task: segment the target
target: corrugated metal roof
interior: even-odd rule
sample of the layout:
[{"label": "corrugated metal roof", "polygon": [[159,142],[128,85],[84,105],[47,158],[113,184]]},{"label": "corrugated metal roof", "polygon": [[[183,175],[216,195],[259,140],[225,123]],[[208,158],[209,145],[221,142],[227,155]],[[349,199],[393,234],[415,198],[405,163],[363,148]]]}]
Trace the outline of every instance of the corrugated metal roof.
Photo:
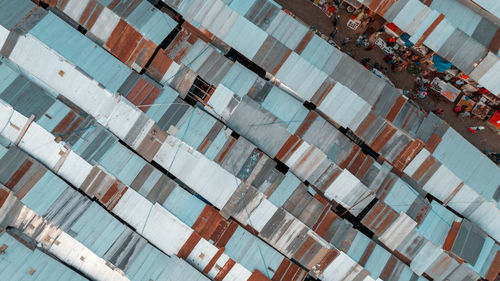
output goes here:
[{"label": "corrugated metal roof", "polygon": [[37,6],[37,5],[30,1],[19,1],[15,2],[7,0],[2,0],[0,3],[0,25],[4,26],[6,29],[11,30],[23,20],[29,12]]},{"label": "corrugated metal roof", "polygon": [[476,3],[481,6],[481,7],[494,15],[498,18],[500,18],[500,3],[494,0],[476,0],[475,3]]},{"label": "corrugated metal roof", "polygon": [[[500,179],[500,169],[483,154],[454,130],[449,128],[443,136],[441,142],[434,151],[433,156],[440,161],[469,185],[487,199],[492,199],[494,194],[499,187]],[[460,153],[455,152],[460,151]]]},{"label": "corrugated metal roof", "polygon": [[38,249],[31,250],[6,232],[0,233],[0,244],[7,246],[0,259],[0,278],[4,280],[10,280],[14,281],[21,280],[57,280],[55,279],[72,281],[85,280],[89,280]]},{"label": "corrugated metal roof", "polygon": [[166,14],[162,12],[155,8],[152,4],[145,0],[142,0],[126,18],[127,22],[138,29],[140,33],[144,34],[148,39],[152,40],[155,44],[159,45],[176,26],[177,22]]},{"label": "corrugated metal roof", "polygon": [[251,270],[257,269],[263,272],[269,271],[273,275],[275,274],[284,258],[284,256],[268,245],[256,240],[252,234],[240,227],[238,227],[226,245],[226,254],[233,259],[237,261],[247,268]]},{"label": "corrugated metal roof", "polygon": [[118,60],[77,31],[63,21],[54,14],[50,12],[29,32],[39,40],[80,68],[94,79],[102,84],[113,93],[117,91],[128,76],[133,71]]},{"label": "corrugated metal roof", "polygon": [[[190,164],[197,165],[197,171],[203,170],[205,167],[208,171],[215,172],[220,172],[219,167],[215,168],[212,164],[208,165],[212,162],[205,162],[203,155],[199,155],[195,150],[193,153],[193,147],[183,146],[182,158],[185,162],[178,166],[174,167],[175,175],[181,175],[181,179],[188,182],[189,186],[194,186],[198,192],[203,193],[203,196],[207,198],[212,202],[216,202],[219,206],[223,206],[223,200],[219,201],[220,198],[216,198],[206,192],[206,190],[200,190],[202,187],[198,181],[197,183],[194,179],[190,178],[192,175],[182,170],[182,167]],[[306,151],[311,151],[311,153],[318,153],[318,155],[315,154],[315,158],[317,156],[319,157],[322,152],[316,149],[312,146],[308,144],[304,144],[300,151],[295,154],[291,154],[294,156],[286,160],[290,165],[295,172],[306,178],[315,171],[308,171],[307,172],[299,170],[304,167],[301,167],[298,163],[296,166],[296,160],[300,159],[303,160],[311,160],[305,154]],[[233,159],[230,161],[234,161],[233,157],[235,157],[238,155],[243,155],[236,165],[237,165],[238,170],[247,168],[247,164],[243,162],[247,159],[249,151],[246,151],[255,147],[249,146],[248,145],[247,150],[241,148],[245,143],[243,139],[239,139],[235,144],[234,148],[224,161],[225,164],[227,164],[229,160],[227,159]],[[297,248],[291,249],[285,247],[289,246],[286,241],[277,239],[276,234],[263,224],[262,226],[265,233],[265,238],[274,243],[283,251],[290,255],[295,255],[301,251]],[[302,236],[303,230],[302,222],[296,221],[292,221],[293,227],[286,229],[291,229],[295,231],[295,235],[300,235],[293,238],[298,240],[300,244],[306,240],[303,239],[310,239]],[[202,121],[201,117],[202,115],[200,113],[200,122],[196,123],[201,126],[197,129],[200,131],[199,136],[186,142],[194,144],[198,144],[202,141],[201,136],[206,134],[209,128],[205,127],[205,123]],[[173,150],[169,148],[165,150],[165,145],[162,152],[164,154],[156,157],[156,161],[162,161],[163,166],[167,167],[169,162],[171,162],[166,159],[171,159]],[[129,127],[125,128],[112,128],[113,132],[117,132],[118,129],[120,129],[119,134],[122,139],[127,138],[124,136],[128,136],[130,130],[133,130]],[[123,177],[134,174],[139,172],[139,168],[142,169],[144,167],[134,166],[136,164],[130,164],[131,166],[129,168],[134,171],[122,176]],[[118,165],[121,170],[116,173],[119,173],[125,171],[129,171],[127,167],[128,163],[113,163],[112,166]],[[193,154],[197,156],[194,158],[201,159],[199,162],[189,160],[186,162],[185,160],[193,157],[188,154]],[[394,211],[387,207],[383,207],[387,210],[383,212],[389,213],[388,218],[392,218],[391,217]],[[375,226],[375,222],[372,227],[377,229],[377,233],[381,231],[386,227],[390,225],[380,226],[382,230],[379,230],[379,226]],[[176,143],[179,139],[171,138],[165,143],[171,142],[170,144]],[[296,209],[291,207],[286,207],[293,215]],[[394,150],[389,150],[384,154],[390,155],[395,153]],[[123,102],[120,106],[124,107],[128,106],[133,107],[127,103]],[[110,121],[117,122],[116,116],[112,116]],[[427,268],[421,267],[415,267],[419,270],[427,270]],[[184,120],[185,125],[185,111],[183,117],[178,120]],[[307,261],[307,259],[299,255],[301,260]],[[243,119],[240,123],[242,127],[245,124]],[[123,114],[125,114],[130,111],[122,110]],[[289,218],[290,214],[285,214],[284,217]],[[323,163],[322,161],[318,161],[317,166]],[[264,138],[261,136],[258,138],[262,141]],[[248,176],[248,172],[245,171],[244,175]],[[157,215],[162,215],[160,211],[158,211]],[[148,234],[154,233],[154,229]],[[303,223],[307,223],[304,218],[301,219],[304,219]],[[289,138],[283,138],[282,140],[286,140]],[[121,164],[125,164],[125,165],[120,167]],[[164,242],[158,241],[159,244]],[[249,163],[248,167],[252,167]],[[401,132],[396,135],[401,135]],[[360,269],[360,266],[355,267]],[[258,110],[262,113],[264,111]],[[166,216],[165,218],[161,219],[166,220]],[[135,122],[135,118],[132,122]],[[270,155],[276,155],[274,153]],[[176,122],[172,124],[177,124]],[[310,216],[305,216],[308,218]],[[123,132],[120,130],[123,129]],[[433,268],[430,270],[433,271]],[[406,115],[402,115],[406,117]],[[177,152],[174,153],[177,154]],[[434,272],[431,273],[434,274]]]},{"label": "corrugated metal roof", "polygon": [[481,15],[478,14],[464,5],[457,1],[449,0],[435,0],[431,2],[430,8],[444,14],[449,21],[459,28],[468,35],[472,35],[477,27],[482,18]]}]

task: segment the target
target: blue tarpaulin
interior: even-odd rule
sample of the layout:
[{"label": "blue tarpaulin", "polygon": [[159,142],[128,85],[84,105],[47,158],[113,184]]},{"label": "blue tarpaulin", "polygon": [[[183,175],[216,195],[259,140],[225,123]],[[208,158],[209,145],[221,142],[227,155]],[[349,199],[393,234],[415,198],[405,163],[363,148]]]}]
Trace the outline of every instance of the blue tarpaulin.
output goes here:
[{"label": "blue tarpaulin", "polygon": [[451,68],[452,64],[441,57],[435,54],[434,53],[432,60],[434,64],[434,68],[439,72],[443,72]]},{"label": "blue tarpaulin", "polygon": [[404,42],[406,47],[410,47],[413,46],[413,43],[409,40],[410,36],[409,34],[405,33],[403,33],[400,37]]}]

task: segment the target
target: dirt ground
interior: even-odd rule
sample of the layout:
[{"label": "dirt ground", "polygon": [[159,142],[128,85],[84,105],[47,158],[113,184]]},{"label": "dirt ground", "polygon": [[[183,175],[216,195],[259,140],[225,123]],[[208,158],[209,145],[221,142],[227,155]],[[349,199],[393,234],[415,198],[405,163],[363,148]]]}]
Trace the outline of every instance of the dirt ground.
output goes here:
[{"label": "dirt ground", "polygon": [[[453,111],[454,104],[437,94],[430,94],[424,99],[414,98],[415,103],[419,105],[423,111],[429,112],[438,108],[442,108],[445,112],[439,116],[453,127],[459,133],[480,150],[500,152],[500,136],[487,124],[488,122],[474,118],[470,118],[459,119]],[[345,9],[340,8],[337,13],[340,17],[337,23],[339,29],[333,40],[341,47],[342,52],[350,52],[352,57],[358,61],[368,57],[372,66],[376,61],[383,66],[388,67],[387,75],[397,88],[410,90],[413,89],[416,76],[406,71],[396,72],[392,72],[383,59],[385,55],[381,49],[376,46],[371,50],[366,50],[362,47],[356,47],[354,42],[359,35],[364,29],[353,30],[346,25],[352,14],[348,14]],[[287,9],[308,25],[314,27],[323,34],[328,35],[335,29],[331,21],[336,16],[328,17],[317,7],[308,0],[273,0]],[[367,27],[377,31],[384,23],[378,19]],[[482,126],[487,128],[474,134],[466,129],[471,126]],[[344,46],[341,44],[347,36],[352,41]]]}]

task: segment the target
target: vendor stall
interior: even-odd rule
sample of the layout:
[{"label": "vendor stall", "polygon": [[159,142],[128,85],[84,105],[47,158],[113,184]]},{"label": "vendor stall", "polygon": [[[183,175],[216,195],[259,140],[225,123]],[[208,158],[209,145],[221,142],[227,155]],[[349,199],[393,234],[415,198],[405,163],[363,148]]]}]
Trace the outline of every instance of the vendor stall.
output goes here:
[{"label": "vendor stall", "polygon": [[460,90],[456,88],[452,85],[436,77],[432,80],[431,85],[431,89],[432,89],[438,92],[443,96],[449,100],[450,102],[454,102],[460,93]]},{"label": "vendor stall", "polygon": [[335,4],[334,6],[333,1],[323,0],[312,0],[313,4],[320,8],[328,17],[330,17],[335,13],[336,9]]},{"label": "vendor stall", "polygon": [[493,115],[489,121],[489,123],[493,125],[496,129],[497,127],[498,132],[500,132],[500,110],[496,110]]},{"label": "vendor stall", "polygon": [[469,96],[465,95],[463,95],[459,102],[458,101],[457,106],[459,106],[465,110],[463,111],[470,111],[473,109],[476,104],[476,102],[472,100]]},{"label": "vendor stall", "polygon": [[480,101],[476,103],[476,104],[471,111],[472,115],[476,116],[478,118],[483,120],[486,119],[487,116],[491,109],[484,101],[482,98]]}]

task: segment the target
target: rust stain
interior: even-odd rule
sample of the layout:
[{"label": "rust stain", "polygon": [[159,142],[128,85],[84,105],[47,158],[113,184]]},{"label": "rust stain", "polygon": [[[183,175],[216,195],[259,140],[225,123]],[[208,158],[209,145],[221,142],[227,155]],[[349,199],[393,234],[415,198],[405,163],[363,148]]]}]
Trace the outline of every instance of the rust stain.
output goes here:
[{"label": "rust stain", "polygon": [[216,230],[223,218],[216,209],[208,205],[206,205],[199,216],[193,224],[192,229],[200,234],[204,239],[209,240]]},{"label": "rust stain", "polygon": [[87,30],[90,30],[93,26],[97,20],[99,16],[104,8],[104,6],[102,5],[97,5],[97,6],[85,25]]},{"label": "rust stain", "polygon": [[[282,279],[283,281],[288,280],[294,280],[294,277],[302,270],[297,266],[296,266],[292,263],[290,268],[289,268],[285,274]],[[274,280],[276,279],[271,279]]]},{"label": "rust stain", "polygon": [[216,162],[221,163],[224,159],[227,154],[236,141],[236,139],[231,137],[229,141],[224,145],[224,149],[220,151],[218,157],[216,157]]},{"label": "rust stain", "polygon": [[224,247],[228,242],[238,227],[237,223],[231,220],[230,221],[224,220],[220,222],[212,236],[211,239],[216,247]]},{"label": "rust stain", "polygon": [[376,194],[377,198],[382,201],[383,200],[384,200],[393,184],[394,178],[386,177],[388,178],[385,178],[380,187],[377,189]]},{"label": "rust stain", "polygon": [[136,98],[140,93],[145,86],[146,88],[146,83],[147,83],[144,79],[140,79],[130,91],[127,95],[126,97],[129,101],[134,102]]},{"label": "rust stain", "polygon": [[348,166],[357,154],[361,149],[359,146],[354,146],[353,148],[346,158],[339,163],[339,168],[344,169]]},{"label": "rust stain", "polygon": [[423,148],[425,144],[419,139],[417,139],[410,142],[399,154],[392,163],[394,168],[396,168],[400,170],[404,170],[406,167]]},{"label": "rust stain", "polygon": [[496,255],[491,264],[487,274],[486,275],[486,279],[489,280],[495,280],[495,279],[500,273],[500,251],[497,251]]},{"label": "rust stain", "polygon": [[50,6],[51,7],[55,7],[58,1],[59,0],[35,0],[36,4],[37,3],[41,2],[46,4]]},{"label": "rust stain", "polygon": [[425,148],[431,152],[432,154],[434,151],[437,147],[438,146],[442,139],[437,135],[433,133],[425,145]]},{"label": "rust stain", "polygon": [[[148,105],[153,104],[160,94],[160,89],[153,87],[149,92],[147,96],[138,104],[140,105]],[[149,106],[141,106],[140,109],[141,111],[146,112],[151,107]]]},{"label": "rust stain", "polygon": [[357,129],[355,133],[359,136],[362,137],[363,135],[367,130],[373,122],[373,121],[377,119],[377,115],[376,115],[372,112],[370,112],[366,117],[359,127]]},{"label": "rust stain", "polygon": [[197,233],[193,231],[190,236],[187,240],[183,245],[177,254],[178,257],[184,259],[186,259],[198,243],[201,239],[201,236]]},{"label": "rust stain", "polygon": [[127,61],[127,63],[133,64],[135,61],[135,65],[136,64],[142,68],[144,68],[150,59],[153,55],[157,46],[154,42],[150,40],[143,37],[134,51],[130,56]]},{"label": "rust stain", "polygon": [[375,242],[371,241],[370,241],[369,245],[366,248],[361,258],[360,257],[359,265],[363,266],[363,268],[366,264],[376,245]]},{"label": "rust stain", "polygon": [[198,148],[197,150],[201,152],[201,153],[205,153],[208,147],[212,142],[213,141],[208,138],[205,138]]},{"label": "rust stain", "polygon": [[192,34],[202,40],[208,43],[210,43],[214,40],[213,35],[210,34],[212,33],[205,33],[192,25],[188,22],[186,21],[182,24],[182,28],[184,28],[187,32]]},{"label": "rust stain", "polygon": [[356,176],[361,179],[365,176],[371,166],[372,166],[375,161],[372,157],[367,157],[363,163]]},{"label": "rust stain", "polygon": [[317,234],[326,239],[327,233],[331,226],[338,217],[337,215],[330,210],[329,209],[327,213],[321,222],[317,225],[315,229],[314,229]]},{"label": "rust stain", "polygon": [[92,0],[93,1],[89,1],[83,12],[78,21],[82,26],[85,25],[86,22],[89,18],[92,12],[96,6],[97,4],[98,3]]},{"label": "rust stain", "polygon": [[382,16],[384,16],[387,11],[391,8],[394,3],[398,1],[399,0],[384,0],[382,4],[377,8],[376,12]]},{"label": "rust stain", "polygon": [[152,77],[158,81],[162,79],[164,75],[170,67],[173,61],[168,56],[168,55],[161,51],[159,51],[154,57],[152,62],[150,66],[149,66],[147,70],[151,75]]},{"label": "rust stain", "polygon": [[379,277],[382,280],[390,280],[390,277],[395,268],[396,265],[398,260],[395,256],[391,255],[385,266],[382,271]]},{"label": "rust stain", "polygon": [[[121,61],[130,67],[135,58],[131,56],[137,48],[139,43],[142,39],[142,35],[136,30],[121,18],[119,22],[107,40],[105,46],[111,53]],[[137,56],[138,52],[137,50],[134,55]]]},{"label": "rust stain", "polygon": [[299,169],[301,167],[305,165],[303,164],[307,164],[307,161],[311,155],[314,150],[314,149],[313,145],[306,150],[306,151],[295,164],[293,164],[295,167],[295,169]]},{"label": "rust stain", "polygon": [[372,0],[368,7],[369,7],[370,10],[376,11],[379,5],[382,0]]},{"label": "rust stain", "polygon": [[236,263],[234,260],[230,259],[229,259],[218,273],[214,278],[214,281],[222,281],[226,276],[232,268]]},{"label": "rust stain", "polygon": [[307,131],[315,120],[317,119],[318,115],[315,111],[310,111],[307,115],[305,119],[301,124],[298,129],[297,129],[295,134],[299,137],[302,138],[303,136]]},{"label": "rust stain", "polygon": [[328,252],[318,264],[316,265],[316,269],[321,272],[323,272],[326,268],[339,254],[339,253],[336,249],[332,248],[328,251]]},{"label": "rust stain", "polygon": [[454,221],[445,240],[443,247],[443,249],[447,251],[451,251],[451,249],[454,243],[461,225],[461,222]]},{"label": "rust stain", "polygon": [[271,73],[274,75],[276,75],[276,74],[282,66],[286,61],[290,55],[292,51],[289,49],[287,49],[281,60],[276,67],[274,67]]},{"label": "rust stain", "polygon": [[385,117],[388,121],[393,122],[406,102],[406,100],[403,96],[399,95],[393,105]]},{"label": "rust stain", "polygon": [[326,97],[330,92],[332,90],[336,83],[332,81],[328,81],[328,79],[324,81],[323,84],[316,92],[310,100],[314,105],[319,106]]},{"label": "rust stain", "polygon": [[122,190],[113,198],[111,203],[109,205],[108,203],[107,209],[111,212],[118,203],[125,193],[127,191],[128,187],[126,186],[124,186]]},{"label": "rust stain", "polygon": [[[323,208],[323,210],[318,218],[311,229],[315,231],[324,219],[328,213],[329,209],[329,206],[327,206]],[[314,199],[317,194],[318,196],[318,193],[316,193],[314,197]],[[319,203],[321,203],[325,206],[326,205],[321,202]],[[318,197],[320,197],[319,195]]]},{"label": "rust stain", "polygon": [[30,168],[32,166],[33,162],[29,160],[25,160],[21,166],[18,169],[10,178],[5,184],[6,187],[12,190],[22,178]]},{"label": "rust stain", "polygon": [[113,2],[111,2],[108,6],[108,8],[112,10],[118,6],[122,0],[113,0]]},{"label": "rust stain", "polygon": [[383,210],[384,206],[384,204],[377,202],[375,205],[362,220],[362,224],[368,227],[368,228],[372,228],[370,226],[372,225],[375,220],[380,214]]},{"label": "rust stain", "polygon": [[247,281],[266,281],[270,280],[270,279],[266,277],[263,273],[258,270],[254,270],[252,274],[248,279]]},{"label": "rust stain", "polygon": [[367,157],[367,155],[361,152],[360,152],[348,168],[349,171],[354,175],[356,175],[361,167],[361,166]]},{"label": "rust stain", "polygon": [[422,45],[423,43],[427,38],[435,29],[441,22],[445,17],[445,15],[444,14],[440,14],[436,19],[428,28],[419,39],[415,44],[417,47]]},{"label": "rust stain", "polygon": [[207,274],[213,267],[219,258],[221,257],[225,250],[224,247],[221,247],[217,252],[204,269],[203,272],[205,274]]},{"label": "rust stain", "polygon": [[324,192],[333,182],[338,176],[341,172],[340,168],[339,170],[334,171],[330,177],[324,183],[320,188],[320,190]]},{"label": "rust stain", "polygon": [[308,31],[301,41],[297,46],[295,49],[295,52],[299,54],[302,52],[313,37],[314,33],[312,31]]},{"label": "rust stain", "polygon": [[284,258],[275,272],[272,278],[273,281],[282,281],[288,270],[292,264],[291,261],[285,258]]},{"label": "rust stain", "polygon": [[396,132],[397,130],[393,126],[388,123],[387,123],[385,128],[383,130],[375,139],[370,146],[374,151],[379,152],[392,137]]},{"label": "rust stain", "polygon": [[294,255],[293,258],[296,260],[300,260],[313,245],[314,244],[314,240],[310,237],[308,237]]},{"label": "rust stain", "polygon": [[328,204],[328,200],[322,196],[318,193],[315,193],[313,197],[319,201],[322,205],[327,206]]},{"label": "rust stain", "polygon": [[286,161],[298,148],[302,143],[303,142],[301,138],[296,135],[290,135],[290,136],[280,150],[276,155],[275,157],[279,160],[283,162],[287,162]]},{"label": "rust stain", "polygon": [[74,120],[72,124],[68,129],[63,139],[64,139],[70,136],[71,133],[75,131],[76,127],[83,121],[83,119],[79,117],[75,120]]},{"label": "rust stain", "polygon": [[395,221],[398,216],[398,214],[390,208],[391,207],[386,206],[384,219],[382,221],[377,227],[373,230],[376,235],[379,236]]},{"label": "rust stain", "polygon": [[60,122],[52,131],[53,134],[60,134],[64,132],[67,128],[73,121],[76,116],[76,114],[72,111],[70,111]]},{"label": "rust stain", "polygon": [[187,38],[190,37],[191,33],[184,29],[182,29],[175,37],[173,40],[164,51],[164,53],[170,57],[170,56],[175,55],[174,51],[178,49],[186,40],[187,42]]},{"label": "rust stain", "polygon": [[419,181],[426,173],[436,162],[435,158],[431,156],[428,156],[428,158],[424,160],[422,164],[417,169],[412,177],[414,179],[417,181]]},{"label": "rust stain", "polygon": [[8,197],[10,192],[9,191],[2,188],[0,190],[0,208],[2,207]]},{"label": "rust stain", "polygon": [[104,204],[106,204],[110,202],[111,198],[113,198],[119,191],[118,187],[119,183],[118,181],[115,181],[108,189],[104,195],[102,197],[100,201]]},{"label": "rust stain", "polygon": [[488,49],[494,53],[497,54],[500,48],[500,27],[499,27],[493,37],[489,44]]}]

